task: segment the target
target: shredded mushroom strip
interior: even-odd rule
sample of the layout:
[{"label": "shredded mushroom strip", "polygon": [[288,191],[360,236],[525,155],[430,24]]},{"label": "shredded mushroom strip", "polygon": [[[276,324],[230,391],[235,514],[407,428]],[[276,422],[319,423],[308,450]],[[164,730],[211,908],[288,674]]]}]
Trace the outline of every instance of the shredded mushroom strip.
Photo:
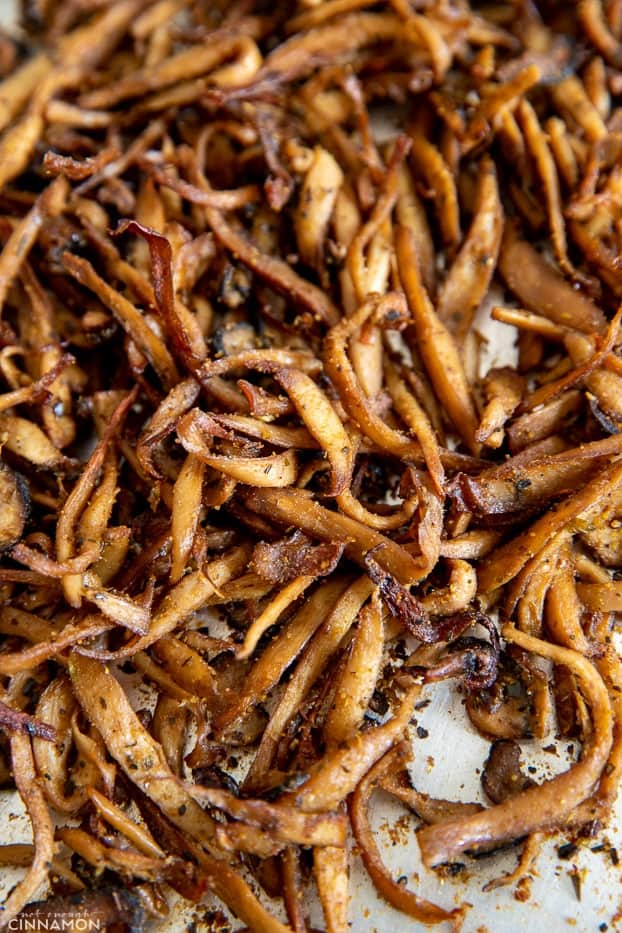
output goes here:
[{"label": "shredded mushroom strip", "polygon": [[[390,791],[415,812],[423,872],[527,839],[519,867],[485,889],[515,884],[534,864],[546,834],[592,833],[612,812],[622,771],[621,663],[613,627],[622,607],[622,208],[622,6],[621,2],[293,0],[287,4],[218,0],[23,0],[20,36],[0,35],[0,773],[6,793],[20,794],[33,828],[32,843],[4,848],[0,861],[27,869],[0,912],[0,929],[53,917],[67,927],[92,914],[103,927],[144,929],[182,901],[221,903],[250,931],[307,933],[312,882],[316,885],[328,933],[345,933],[353,921],[351,836],[377,893],[395,909],[425,924],[461,924],[470,907],[446,877],[433,904],[390,874],[369,809],[376,788]],[[408,784],[409,721],[438,689],[463,698],[472,728],[493,744],[482,775],[491,806],[430,796]],[[521,742],[550,745],[554,738],[577,749],[575,759],[555,777],[535,783],[519,772]]]}]

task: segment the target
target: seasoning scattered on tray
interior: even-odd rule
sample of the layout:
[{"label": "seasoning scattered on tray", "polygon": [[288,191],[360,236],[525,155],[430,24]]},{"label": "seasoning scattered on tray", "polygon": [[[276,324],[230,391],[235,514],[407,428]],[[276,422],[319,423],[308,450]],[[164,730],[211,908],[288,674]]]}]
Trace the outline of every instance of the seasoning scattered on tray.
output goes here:
[{"label": "seasoning scattered on tray", "polygon": [[[305,891],[313,876],[330,933],[348,931],[349,831],[381,897],[420,922],[461,924],[466,908],[446,910],[419,897],[411,879],[393,878],[370,826],[368,807],[377,787],[391,793],[418,816],[417,842],[426,869],[468,866],[470,856],[520,842],[518,869],[487,886],[521,883],[547,833],[560,831],[560,844],[605,825],[617,793],[622,765],[622,669],[611,636],[622,601],[622,264],[622,4],[618,1],[469,3],[464,0],[308,0],[277,4],[238,0],[26,0],[20,38],[0,35],[0,727],[0,776],[20,793],[33,825],[33,844],[0,846],[0,864],[27,866],[0,919],[93,916],[102,926],[141,928],[149,917],[166,915],[169,890],[196,904],[211,891],[252,931],[307,931]],[[440,680],[463,692],[471,724],[492,743],[482,777],[488,805],[431,798],[410,783],[408,724]],[[551,725],[581,752],[564,773],[540,782],[522,772],[521,741],[551,743]],[[516,364],[481,370],[485,316],[505,325],[516,342]],[[138,709],[126,675],[149,687],[155,705]],[[277,919],[256,895],[257,885],[284,904]],[[377,128],[389,113],[397,129],[389,139]]]}]

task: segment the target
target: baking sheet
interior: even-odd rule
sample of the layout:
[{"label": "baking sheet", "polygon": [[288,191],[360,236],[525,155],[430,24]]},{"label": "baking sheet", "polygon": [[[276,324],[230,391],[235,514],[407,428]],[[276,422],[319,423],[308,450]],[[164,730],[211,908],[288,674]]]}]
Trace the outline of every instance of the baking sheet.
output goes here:
[{"label": "baking sheet", "polygon": [[[529,882],[518,890],[513,886],[483,894],[483,885],[514,868],[520,849],[513,848],[479,860],[465,859],[465,868],[452,878],[444,880],[421,866],[414,830],[417,824],[399,804],[380,792],[373,800],[373,824],[386,861],[396,878],[404,877],[417,893],[445,907],[470,904],[463,927],[464,933],[530,933],[534,931],[591,933],[607,930],[622,930],[622,862],[617,866],[617,846],[622,861],[622,796],[609,826],[592,839],[583,840],[569,858],[559,858],[558,847],[565,841],[557,837],[545,843]],[[443,798],[484,802],[479,776],[490,745],[471,727],[460,696],[447,684],[426,687],[422,696],[432,701],[411,727],[414,755],[411,773],[416,789]],[[357,855],[353,856],[350,915],[352,933],[411,933],[432,929],[393,910],[377,897]],[[172,896],[169,918],[148,925],[152,933],[177,933],[193,929],[198,933],[228,933],[241,927],[217,901],[207,898],[200,906],[185,906]],[[522,742],[524,764],[535,767],[534,780],[541,780],[567,768],[577,750],[572,743],[555,743],[553,733],[543,741]],[[482,370],[514,360],[514,329],[491,321],[486,308],[480,314],[476,324],[486,339],[481,358]],[[1,844],[30,842],[33,834],[17,793],[0,792],[0,840]],[[0,869],[0,900],[4,898],[23,873],[22,869]],[[0,0],[0,24],[10,28],[15,19],[15,4],[9,0]],[[325,928],[318,900],[310,896],[311,925],[317,929]],[[140,689],[134,692],[136,708],[143,706],[150,698]],[[276,903],[272,903],[257,891],[271,911],[280,912]],[[417,724],[428,734],[424,739],[416,735]]]}]

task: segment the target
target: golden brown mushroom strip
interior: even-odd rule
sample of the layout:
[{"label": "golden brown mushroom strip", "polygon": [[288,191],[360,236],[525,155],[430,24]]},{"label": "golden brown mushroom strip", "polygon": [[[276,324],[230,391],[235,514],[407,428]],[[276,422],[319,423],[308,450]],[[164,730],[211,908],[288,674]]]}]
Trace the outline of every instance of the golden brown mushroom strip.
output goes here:
[{"label": "golden brown mushroom strip", "polygon": [[222,213],[213,208],[205,207],[206,219],[218,240],[240,261],[250,268],[255,273],[295,302],[308,310],[317,321],[332,325],[339,319],[338,310],[325,292],[299,276],[286,262],[273,256],[263,253],[244,236],[227,223]]},{"label": "golden brown mushroom strip", "polygon": [[572,555],[569,543],[565,541],[559,553],[559,566],[546,596],[546,624],[548,630],[558,644],[589,656],[591,652],[591,646],[583,631],[581,624],[582,614],[581,597],[574,579],[574,569],[571,562]]},{"label": "golden brown mushroom strip", "polygon": [[492,319],[514,326],[531,334],[532,333],[553,341],[563,342],[569,332],[569,328],[561,324],[557,324],[543,316],[521,309],[495,305],[491,310]]},{"label": "golden brown mushroom strip", "polygon": [[520,410],[531,410],[572,387],[579,382],[590,377],[593,372],[604,362],[611,352],[617,341],[622,318],[622,305],[610,323],[598,349],[585,360],[558,379],[536,389],[523,400]]},{"label": "golden brown mushroom strip", "polygon": [[198,652],[173,636],[164,636],[155,643],[153,650],[158,659],[162,661],[171,677],[190,695],[214,700],[218,693],[217,675],[215,671],[206,663]]},{"label": "golden brown mushroom strip", "polygon": [[270,371],[270,366],[274,369],[289,367],[300,370],[307,375],[311,376],[321,371],[321,362],[314,356],[307,351],[289,349],[277,347],[272,347],[268,349],[256,349],[246,350],[213,360],[206,361],[201,368],[200,374],[205,380],[218,375],[226,375],[241,368],[256,369],[263,371]]},{"label": "golden brown mushroom strip", "polygon": [[36,240],[42,226],[47,220],[57,217],[64,209],[69,193],[69,183],[63,178],[56,178],[39,196],[30,210],[14,227],[0,254],[0,313],[1,313],[11,285]]},{"label": "golden brown mushroom strip", "polygon": [[63,264],[67,272],[86,288],[94,292],[112,312],[119,323],[145,355],[162,381],[165,389],[169,390],[180,381],[175,363],[169,351],[163,342],[152,330],[139,310],[122,295],[108,284],[98,275],[90,262],[68,253],[63,253]]},{"label": "golden brown mushroom strip", "polygon": [[584,513],[588,514],[596,508],[604,508],[608,499],[612,497],[622,479],[622,460],[618,459],[601,471],[593,480],[538,519],[525,531],[493,552],[479,572],[479,589],[481,593],[489,592],[509,581],[519,572],[529,559],[537,555],[552,537]]},{"label": "golden brown mushroom strip", "polygon": [[560,175],[569,189],[576,189],[579,173],[576,156],[571,143],[571,138],[565,121],[558,117],[550,117],[545,124],[550,146]]},{"label": "golden brown mushroom strip", "polygon": [[403,753],[399,746],[395,749],[390,750],[372,767],[359,783],[350,801],[350,817],[353,830],[365,867],[380,896],[398,910],[418,921],[428,924],[434,924],[453,920],[461,915],[461,910],[447,911],[420,897],[392,878],[382,859],[372,831],[368,814],[369,800],[375,787],[391,769],[398,767],[402,762]]},{"label": "golden brown mushroom strip", "polygon": [[64,156],[50,150],[44,155],[43,167],[50,174],[60,176],[73,181],[79,181],[89,177],[100,170],[106,165],[120,157],[120,151],[114,147],[103,149],[95,156],[79,160],[71,156]]},{"label": "golden brown mushroom strip", "polygon": [[440,83],[450,67],[453,56],[452,43],[447,41],[439,24],[434,18],[429,15],[415,13],[407,0],[392,0],[392,6],[408,28],[409,32],[422,43],[430,58],[435,79]]},{"label": "golden brown mushroom strip", "polygon": [[396,250],[399,272],[413,318],[413,331],[416,336],[416,344],[435,390],[455,428],[473,453],[477,453],[480,447],[474,439],[477,428],[477,417],[471,393],[454,339],[434,310],[417,272],[418,264],[413,237],[407,228],[398,227],[395,234]]},{"label": "golden brown mushroom strip", "polygon": [[237,432],[262,440],[274,446],[300,449],[305,450],[319,450],[319,444],[306,428],[298,427],[283,427],[279,425],[265,422],[259,419],[242,415],[224,415],[212,412],[211,417],[225,427]]},{"label": "golden brown mushroom strip", "polygon": [[205,358],[207,351],[203,336],[194,315],[175,298],[173,275],[173,251],[170,240],[155,230],[130,219],[121,221],[114,232],[116,236],[128,231],[139,235],[147,242],[150,256],[154,301],[168,341],[174,354],[185,368],[193,372]]},{"label": "golden brown mushroom strip", "polygon": [[187,732],[191,719],[191,713],[190,704],[187,705],[175,698],[160,692],[155,706],[151,728],[152,734],[162,747],[166,759],[173,772],[179,776],[183,775]]},{"label": "golden brown mushroom strip", "polygon": [[371,322],[402,328],[406,315],[405,299],[397,293],[389,293],[381,298],[376,296],[363,303],[349,318],[344,318],[329,331],[324,340],[324,363],[327,374],[339,392],[340,399],[347,413],[368,437],[389,452],[403,458],[421,459],[421,451],[418,444],[400,432],[388,426],[382,418],[376,413],[363,392],[347,353],[347,341]]},{"label": "golden brown mushroom strip", "polygon": [[48,101],[45,111],[45,118],[48,123],[58,123],[69,126],[91,129],[106,128],[113,122],[114,118],[112,112],[88,110],[57,99]]},{"label": "golden brown mushroom strip", "polygon": [[415,175],[422,176],[427,186],[433,194],[437,210],[436,210],[443,240],[448,247],[457,247],[461,237],[458,198],[454,179],[450,169],[437,148],[421,133],[415,132],[411,134],[411,144],[410,159]]},{"label": "golden brown mushroom strip", "polygon": [[170,583],[177,583],[182,577],[193,543],[200,516],[205,470],[205,462],[194,454],[189,453],[181,468],[173,488],[173,501],[171,519],[171,564]]},{"label": "golden brown mushroom strip", "polygon": [[154,446],[172,432],[178,419],[186,413],[195,403],[200,391],[199,384],[192,378],[188,378],[177,383],[162,401],[143,429],[137,443],[136,450],[138,461],[147,475],[157,479],[161,475],[153,461],[151,450]]},{"label": "golden brown mushroom strip", "polygon": [[[44,129],[44,121],[40,111],[42,107],[41,103],[37,106],[32,101],[25,114],[18,123],[9,127],[0,140],[0,189],[24,171],[27,166]],[[46,78],[43,83],[51,83],[53,76],[53,72]],[[42,97],[40,88],[37,96]]]},{"label": "golden brown mushroom strip", "polygon": [[34,857],[25,876],[12,891],[2,907],[1,925],[6,928],[26,904],[32,899],[42,883],[46,881],[51,868],[55,852],[53,824],[37,778],[30,741],[27,735],[15,733],[10,738],[12,769],[17,789],[25,805],[32,827],[34,838]]},{"label": "golden brown mushroom strip", "polygon": [[344,542],[346,554],[363,566],[365,554],[375,548],[378,563],[405,584],[417,582],[425,574],[420,565],[408,552],[390,539],[350,518],[322,507],[303,491],[295,490],[281,490],[256,489],[243,492],[243,500],[250,509],[280,524],[297,526],[310,535],[331,542]]},{"label": "golden brown mushroom strip", "polygon": [[364,715],[374,691],[380,670],[384,644],[384,625],[381,605],[377,599],[373,597],[370,603],[366,604],[360,612],[358,627],[354,631],[351,645],[348,650],[347,660],[336,684],[335,695],[324,724],[324,737],[328,745],[338,745],[353,737],[363,723]]},{"label": "golden brown mushroom strip", "polygon": [[609,758],[593,795],[579,805],[568,822],[573,826],[582,826],[594,819],[603,819],[607,817],[618,795],[622,765],[622,700],[619,688],[622,681],[622,665],[616,651],[608,646],[603,656],[596,658],[594,662],[608,689],[614,715],[613,736],[613,743]]},{"label": "golden brown mushroom strip", "polygon": [[528,610],[521,618],[521,628],[531,634],[540,636],[542,629],[544,599],[556,570],[559,551],[570,537],[572,533],[565,527],[552,536],[538,553],[528,561],[512,582],[507,591],[505,609],[511,616],[525,596]]},{"label": "golden brown mushroom strip", "polygon": [[[208,41],[193,46],[165,59],[160,65],[135,72],[122,78],[115,84],[111,84],[83,95],[80,101],[81,105],[92,109],[110,108],[129,98],[167,87],[180,81],[205,75],[226,60],[239,55],[248,55],[248,46],[250,42],[255,50],[255,72],[261,66],[261,56],[255,44],[246,36],[221,34]],[[212,83],[226,86],[230,80],[227,73],[227,69],[223,67],[222,72],[214,71],[211,76]],[[247,80],[253,75],[249,74]]]},{"label": "golden brown mushroom strip", "polygon": [[107,869],[130,877],[134,877],[148,881],[161,881],[166,880],[171,867],[171,861],[161,857],[156,858],[112,845],[107,845],[81,828],[62,827],[56,831],[56,836],[83,859],[95,868],[97,873],[101,874]]},{"label": "golden brown mushroom strip", "polygon": [[32,421],[3,412],[0,416],[0,436],[3,442],[3,447],[37,467],[62,467],[71,462],[53,445],[45,433]]},{"label": "golden brown mushroom strip", "polygon": [[542,74],[539,64],[532,63],[504,81],[498,84],[490,82],[484,85],[480,93],[481,101],[471,119],[465,142],[466,146],[476,144],[490,121],[502,123],[509,110],[522,100],[526,92],[532,87],[540,82]]},{"label": "golden brown mushroom strip", "polygon": [[312,379],[300,370],[291,368],[280,368],[273,371],[270,367],[270,372],[278,383],[284,388],[310,433],[314,437],[325,452],[332,469],[332,481],[328,493],[337,496],[350,485],[355,453],[353,444],[334,408],[325,394]]},{"label": "golden brown mushroom strip", "polygon": [[[27,868],[32,864],[35,854],[35,847],[31,844],[9,844],[0,846],[0,865],[9,865]],[[69,889],[73,892],[85,890],[85,885],[80,879],[59,857],[55,857],[52,861],[51,873],[61,879],[69,885]]]},{"label": "golden brown mushroom strip", "polygon": [[479,529],[456,536],[455,538],[441,541],[438,555],[445,558],[465,560],[474,560],[489,554],[501,538],[501,533],[493,530]]},{"label": "golden brown mushroom strip", "polygon": [[484,516],[510,514],[529,510],[563,492],[569,492],[575,489],[579,483],[586,482],[597,469],[605,466],[608,459],[622,453],[622,437],[616,435],[586,444],[548,456],[538,457],[535,453],[531,459],[510,458],[503,463],[483,471],[475,478],[460,473],[454,483],[460,491],[460,508]]},{"label": "golden brown mushroom strip", "polygon": [[282,852],[286,844],[276,839],[272,834],[240,821],[217,826],[216,833],[217,842],[225,852],[230,853],[244,852],[256,856],[261,859],[268,859]]},{"label": "golden brown mushroom strip", "polygon": [[[138,395],[135,387],[115,408],[104,434],[92,453],[83,471],[59,513],[56,529],[56,546],[57,558],[60,563],[74,556],[75,544],[75,532],[76,524],[92,493],[99,472],[104,462],[105,457],[111,441]],[[63,587],[68,603],[75,607],[80,606],[80,578],[75,576],[65,576],[63,580]]]},{"label": "golden brown mushroom strip", "polygon": [[320,271],[324,256],[324,241],[339,189],[343,181],[343,173],[337,161],[327,150],[320,146],[315,146],[312,162],[303,182],[294,221],[297,244],[301,256],[304,262]]},{"label": "golden brown mushroom strip", "polygon": [[348,740],[340,746],[329,749],[322,759],[310,769],[310,777],[295,791],[289,792],[282,797],[283,801],[292,800],[297,808],[306,813],[315,813],[333,809],[355,790],[366,773],[388,750],[398,740],[408,724],[421,689],[420,685],[416,684],[410,687],[396,714],[383,725],[370,729]]},{"label": "golden brown mushroom strip", "polygon": [[[147,652],[140,651],[131,653],[132,664],[142,676],[143,680],[156,686],[159,691],[176,700],[190,704],[192,700],[192,695],[177,683],[173,678],[161,665],[157,664]],[[108,657],[113,652],[101,652],[81,650],[80,653],[98,658],[101,656]],[[116,654],[123,654],[122,649]]]},{"label": "golden brown mushroom strip", "polygon": [[433,866],[452,860],[464,850],[474,851],[508,842],[533,832],[562,827],[576,806],[589,796],[605,765],[612,746],[612,712],[607,690],[596,668],[578,652],[550,644],[521,632],[509,624],[503,626],[502,636],[525,650],[567,667],[577,676],[591,712],[593,731],[586,742],[581,761],[562,774],[544,783],[527,789],[518,796],[482,812],[459,820],[454,820],[419,830],[417,836],[424,865]]},{"label": "golden brown mushroom strip", "polygon": [[470,327],[476,312],[488,290],[497,262],[503,230],[503,214],[494,162],[488,157],[484,157],[479,167],[475,212],[468,234],[439,291],[437,305],[437,314],[450,331],[458,337],[463,337]]},{"label": "golden brown mushroom strip", "polygon": [[170,189],[192,203],[207,208],[223,211],[229,211],[237,209],[258,200],[260,190],[254,185],[247,185],[237,189],[225,190],[215,189],[204,179],[200,188],[179,178],[173,166],[156,164],[145,156],[140,161],[141,165],[158,184]]},{"label": "golden brown mushroom strip", "polygon": [[581,409],[583,401],[583,393],[576,389],[571,389],[551,401],[540,409],[526,413],[512,420],[506,429],[510,449],[514,455],[532,444],[550,436],[562,425],[569,416],[577,415]]},{"label": "golden brown mushroom strip", "polygon": [[562,113],[570,116],[583,131],[589,141],[595,143],[607,135],[607,128],[603,120],[587,95],[583,84],[575,74],[567,76],[552,87],[551,92],[553,100]]},{"label": "golden brown mushroom strip", "polygon": [[395,208],[395,215],[399,224],[410,229],[415,241],[417,253],[421,267],[420,274],[425,287],[432,296],[435,291],[436,271],[435,248],[424,207],[417,193],[410,169],[405,163],[400,163],[398,170],[398,195]]},{"label": "golden brown mushroom strip", "polygon": [[537,171],[544,190],[553,251],[560,268],[567,274],[580,280],[583,278],[573,267],[568,257],[565,225],[562,210],[561,196],[556,168],[544,132],[541,127],[535,111],[529,102],[523,98],[517,108],[518,115],[527,144],[532,153]]},{"label": "golden brown mushroom strip", "polygon": [[75,358],[69,354],[62,354],[54,365],[37,380],[26,386],[12,391],[0,394],[0,413],[21,404],[35,404],[39,401],[44,401],[49,392],[53,391],[52,386],[62,372],[75,363]]},{"label": "golden brown mushroom strip", "polygon": [[109,796],[113,793],[117,772],[117,766],[108,760],[104,743],[99,733],[91,726],[87,732],[82,731],[78,723],[79,710],[76,703],[71,722],[71,729],[74,743],[79,754],[78,758],[72,772],[72,779],[77,786],[86,789],[87,793],[99,782],[100,777],[104,789]]},{"label": "golden brown mushroom strip", "polygon": [[[390,217],[388,216],[378,224],[376,220],[381,211],[385,197],[390,194],[389,187],[394,173],[392,165],[388,171],[383,195],[378,200],[371,218],[362,228],[360,239],[358,233],[353,239],[347,257],[348,261],[343,271],[344,280],[348,267],[354,274],[356,261],[350,261],[351,257],[356,257],[358,244],[362,248],[366,232],[371,235],[366,260],[361,256],[358,271],[355,277],[349,276],[349,281],[355,283],[355,293],[365,296],[376,293],[383,294],[386,290],[391,269],[392,237]],[[378,326],[371,325],[359,334],[353,336],[350,345],[350,354],[357,377],[367,397],[372,401],[378,397],[382,389],[382,333]]]},{"label": "golden brown mushroom strip", "polygon": [[150,610],[129,597],[104,588],[95,574],[91,571],[84,574],[82,578],[81,592],[85,598],[95,604],[101,614],[138,635],[144,635],[148,630],[151,617]]},{"label": "golden brown mushroom strip", "polygon": [[0,83],[0,130],[4,130],[16,116],[21,108],[26,103],[41,81],[47,77],[52,67],[52,63],[48,55],[42,53],[31,58]]},{"label": "golden brown mushroom strip", "polygon": [[[410,142],[406,136],[399,136],[394,145],[390,163],[384,177],[381,190],[369,219],[355,234],[349,246],[346,261],[358,302],[363,303],[370,294],[381,291],[365,262],[364,250],[382,230],[389,218],[396,201],[398,192],[398,170],[410,147]],[[382,252],[386,254],[386,249]]]},{"label": "golden brown mushroom strip", "polygon": [[481,414],[479,427],[476,433],[476,440],[489,446],[498,447],[502,443],[503,429],[520,403],[525,386],[524,378],[509,367],[490,370],[484,381],[483,388],[486,404]]},{"label": "golden brown mushroom strip", "polygon": [[45,795],[54,808],[65,813],[77,812],[85,802],[87,796],[82,788],[77,788],[71,793],[66,793],[68,762],[72,744],[71,737],[71,722],[76,703],[68,679],[63,676],[50,682],[42,694],[37,705],[37,715],[53,723],[58,733],[58,739],[54,744],[37,739],[33,740],[33,754],[38,773],[43,779],[42,784]]},{"label": "golden brown mushroom strip", "polygon": [[611,31],[605,18],[602,0],[579,0],[577,7],[580,22],[588,37],[609,64],[619,69],[622,65],[622,47]]},{"label": "golden brown mushroom strip", "polygon": [[116,453],[109,447],[106,452],[102,469],[102,476],[100,482],[80,516],[78,523],[78,536],[83,543],[83,556],[91,547],[99,556],[104,536],[108,528],[118,490],[117,483],[119,471]]},{"label": "golden brown mushroom strip", "polygon": [[366,507],[347,489],[335,498],[342,513],[364,525],[382,532],[397,529],[407,524],[417,509],[419,502],[419,497],[416,492],[409,498],[404,500],[396,510],[386,514],[375,513]]},{"label": "golden brown mushroom strip", "polygon": [[269,913],[258,900],[240,874],[228,865],[202,852],[198,847],[190,846],[191,853],[196,858],[212,892],[225,903],[234,914],[247,924],[248,929],[262,933],[291,933],[290,927],[283,924]]},{"label": "golden brown mushroom strip", "polygon": [[[89,616],[77,623],[65,625],[60,631],[54,631],[50,624],[26,612],[23,626],[28,625],[28,635],[35,643],[29,648],[0,654],[0,674],[8,676],[35,668],[44,661],[60,653],[70,646],[106,632],[113,627],[110,622],[98,616]],[[20,611],[6,607],[3,613],[9,617],[3,629],[12,630],[10,618]],[[15,634],[25,637],[21,630]]]},{"label": "golden brown mushroom strip", "polygon": [[326,21],[340,14],[362,9],[375,5],[373,0],[326,0],[318,4],[307,4],[309,8],[290,19],[286,25],[286,29],[288,33],[300,32],[320,25]]},{"label": "golden brown mushroom strip", "polygon": [[229,602],[238,602],[246,600],[260,600],[267,596],[275,584],[267,581],[259,575],[254,573],[248,573],[238,577],[230,582],[224,584],[208,598],[207,605],[223,605]]},{"label": "golden brown mushroom strip", "polygon": [[253,620],[246,632],[243,643],[236,651],[236,659],[243,660],[251,656],[264,633],[277,622],[282,613],[299,598],[314,581],[313,576],[298,576],[288,583],[281,589],[257,618]]},{"label": "golden brown mushroom strip", "polygon": [[293,485],[297,477],[297,458],[295,449],[262,457],[250,457],[212,454],[207,446],[197,441],[196,432],[185,431],[180,424],[178,428],[178,436],[181,444],[188,453],[193,455],[209,466],[240,482],[255,487],[279,488]]},{"label": "golden brown mushroom strip", "polygon": [[341,17],[336,23],[313,29],[291,37],[266,57],[258,76],[291,75],[305,75],[322,63],[332,63],[345,54],[351,55],[364,46],[398,39],[411,43],[419,49],[422,44],[417,29],[408,27],[396,16],[386,13],[355,13]]},{"label": "golden brown mushroom strip", "polygon": [[227,791],[194,784],[185,784],[186,788],[192,796],[224,811],[235,819],[243,821],[266,831],[280,841],[301,845],[326,846],[344,846],[346,839],[346,821],[344,815],[337,812],[314,813],[310,814],[299,811],[287,803],[269,803],[260,799],[240,798]]},{"label": "golden brown mushroom strip", "polygon": [[268,645],[265,650],[252,666],[241,690],[233,696],[228,704],[215,720],[214,725],[217,732],[225,732],[254,704],[261,701],[267,693],[280,679],[287,667],[295,660],[306,643],[322,623],[347,585],[347,578],[343,577],[335,579],[332,578],[317,589],[303,604],[296,614],[285,626],[277,638]]},{"label": "golden brown mushroom strip", "polygon": [[313,854],[313,870],[323,911],[326,928],[326,933],[348,933],[350,926],[348,919],[348,911],[350,899],[349,892],[349,862],[348,851],[346,847],[338,847],[315,847]]},{"label": "golden brown mushroom strip", "polygon": [[475,570],[466,560],[449,558],[447,562],[449,569],[449,581],[447,585],[436,589],[420,599],[420,604],[430,616],[447,616],[467,609],[477,593],[477,578]]},{"label": "golden brown mushroom strip", "polygon": [[499,259],[499,271],[510,288],[525,306],[557,323],[568,326],[589,334],[596,332],[601,333],[605,330],[606,321],[601,311],[587,298],[565,281],[541,255],[525,240],[521,237],[515,225],[509,222],[505,228]]},{"label": "golden brown mushroom strip", "polygon": [[[339,191],[336,200],[332,220],[334,234],[337,242],[342,250],[347,250],[361,225],[361,215],[356,195],[350,184],[346,180]],[[341,301],[345,313],[350,315],[356,308],[356,301],[353,282],[346,263],[339,271],[339,281]]]},{"label": "golden brown mushroom strip", "polygon": [[435,432],[426,413],[401,377],[397,368],[387,356],[384,361],[385,376],[388,390],[392,398],[395,409],[420,443],[423,456],[438,495],[443,497],[445,477],[441,454]]},{"label": "golden brown mushroom strip", "polygon": [[183,107],[187,104],[191,105],[204,96],[218,99],[227,98],[227,92],[219,93],[216,88],[231,88],[231,97],[242,95],[241,87],[245,85],[247,78],[253,78],[257,71],[257,45],[250,36],[239,35],[237,43],[237,56],[230,65],[226,65],[206,77],[179,82],[172,86],[143,99],[136,104],[135,112],[140,115]]}]

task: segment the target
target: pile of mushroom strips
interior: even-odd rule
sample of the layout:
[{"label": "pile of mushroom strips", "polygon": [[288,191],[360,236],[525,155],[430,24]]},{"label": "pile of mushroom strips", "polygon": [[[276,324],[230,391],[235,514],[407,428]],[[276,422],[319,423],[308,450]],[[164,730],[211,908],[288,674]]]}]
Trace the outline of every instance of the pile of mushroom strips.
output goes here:
[{"label": "pile of mushroom strips", "polygon": [[[381,897],[419,922],[461,924],[464,909],[443,910],[392,878],[369,824],[369,800],[382,787],[416,813],[422,861],[429,869],[523,839],[521,862],[504,884],[527,872],[546,833],[603,826],[615,801],[622,765],[622,668],[611,637],[622,602],[622,368],[620,324],[622,221],[622,3],[618,1],[473,3],[462,0],[302,0],[290,3],[160,0],[27,0],[22,39],[0,36],[0,442],[0,708],[2,781],[18,789],[33,825],[33,844],[0,846],[0,864],[27,866],[0,917],[84,916],[140,929],[146,917],[165,915],[167,890],[197,904],[210,891],[253,931],[307,930],[305,889],[315,884],[330,931],[348,930],[348,831]],[[494,744],[482,778],[491,806],[434,800],[410,784],[408,725],[425,685],[448,679],[464,697],[471,724]],[[558,735],[579,741],[580,758],[551,780],[535,783],[520,772],[520,741],[542,739],[555,715]],[[481,306],[516,337],[517,363],[479,374]],[[395,112],[400,132],[382,144],[374,130],[379,112]],[[138,709],[123,672],[150,686],[155,705]],[[281,890],[288,927],[254,893],[258,883],[270,898]],[[249,763],[244,779],[233,780],[240,757]]]}]

